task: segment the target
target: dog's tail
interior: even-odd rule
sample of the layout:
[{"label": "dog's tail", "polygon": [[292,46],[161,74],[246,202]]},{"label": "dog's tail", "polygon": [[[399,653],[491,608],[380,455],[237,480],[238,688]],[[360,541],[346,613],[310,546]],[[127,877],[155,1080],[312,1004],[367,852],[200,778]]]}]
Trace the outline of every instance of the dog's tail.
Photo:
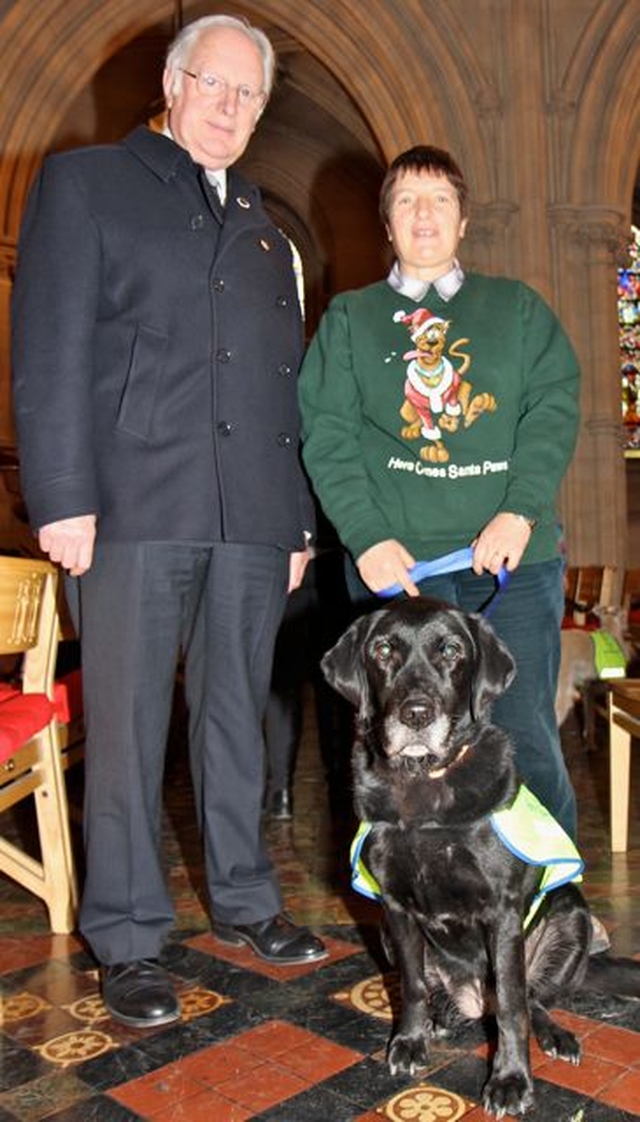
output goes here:
[{"label": "dog's tail", "polygon": [[640,999],[640,961],[627,958],[619,958],[606,954],[590,956],[582,989]]}]

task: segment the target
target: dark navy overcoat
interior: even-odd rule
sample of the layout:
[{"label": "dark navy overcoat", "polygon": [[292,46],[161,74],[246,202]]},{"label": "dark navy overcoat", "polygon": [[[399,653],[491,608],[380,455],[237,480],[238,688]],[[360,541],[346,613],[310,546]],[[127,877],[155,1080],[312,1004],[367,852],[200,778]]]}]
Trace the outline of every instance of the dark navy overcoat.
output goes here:
[{"label": "dark navy overcoat", "polygon": [[301,321],[289,244],[267,216],[257,190],[230,168],[224,223],[216,217],[191,156],[169,138],[141,127],[117,144],[79,149],[47,158],[31,192],[21,234],[14,297],[13,340],[14,403],[24,496],[34,528],[59,519],[95,511],[102,541],[225,541],[271,544],[290,550],[304,548],[304,529],[312,529],[312,505],[299,457],[299,424],[296,385],[302,347]]}]

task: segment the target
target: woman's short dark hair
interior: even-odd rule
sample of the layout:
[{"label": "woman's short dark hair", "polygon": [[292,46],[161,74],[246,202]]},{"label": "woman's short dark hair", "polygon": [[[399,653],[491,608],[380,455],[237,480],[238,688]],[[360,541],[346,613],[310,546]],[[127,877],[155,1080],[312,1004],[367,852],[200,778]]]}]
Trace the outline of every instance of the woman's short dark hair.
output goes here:
[{"label": "woman's short dark hair", "polygon": [[398,155],[389,166],[381,187],[379,208],[382,221],[386,224],[389,220],[391,197],[396,181],[402,173],[409,171],[418,173],[424,171],[444,176],[455,189],[458,197],[462,217],[467,217],[469,191],[461,169],[451,155],[445,150],[436,147],[426,146],[416,146]]}]

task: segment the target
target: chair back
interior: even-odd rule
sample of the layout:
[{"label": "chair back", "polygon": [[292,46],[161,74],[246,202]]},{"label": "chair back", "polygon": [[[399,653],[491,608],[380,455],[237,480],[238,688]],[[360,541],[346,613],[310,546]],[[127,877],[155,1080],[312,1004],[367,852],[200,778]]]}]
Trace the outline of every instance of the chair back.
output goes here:
[{"label": "chair back", "polygon": [[0,556],[0,655],[24,655],[22,671],[22,689],[24,693],[40,692],[52,698],[58,640],[56,597],[58,580],[57,570],[51,563],[35,559]]}]

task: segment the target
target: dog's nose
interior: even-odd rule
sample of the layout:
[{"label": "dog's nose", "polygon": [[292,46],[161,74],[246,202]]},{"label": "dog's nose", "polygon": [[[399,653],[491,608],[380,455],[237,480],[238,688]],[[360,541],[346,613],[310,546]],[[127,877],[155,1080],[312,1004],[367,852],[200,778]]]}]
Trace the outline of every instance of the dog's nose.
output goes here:
[{"label": "dog's nose", "polygon": [[427,704],[424,700],[416,699],[408,699],[400,706],[400,718],[402,723],[413,729],[418,729],[423,727],[428,723],[430,710]]}]

